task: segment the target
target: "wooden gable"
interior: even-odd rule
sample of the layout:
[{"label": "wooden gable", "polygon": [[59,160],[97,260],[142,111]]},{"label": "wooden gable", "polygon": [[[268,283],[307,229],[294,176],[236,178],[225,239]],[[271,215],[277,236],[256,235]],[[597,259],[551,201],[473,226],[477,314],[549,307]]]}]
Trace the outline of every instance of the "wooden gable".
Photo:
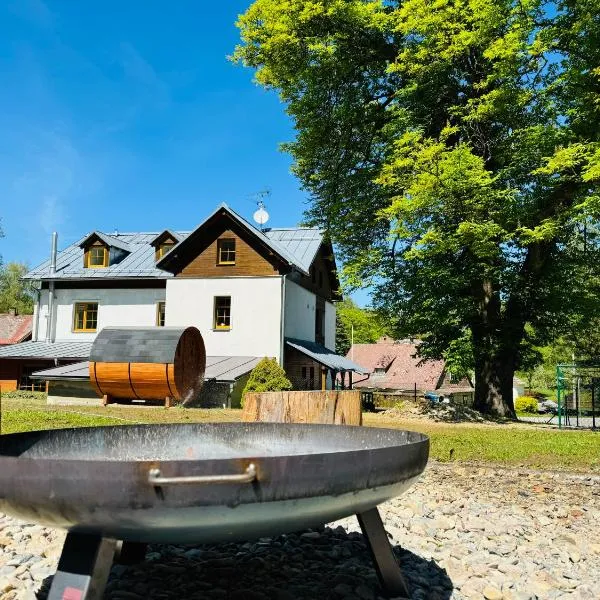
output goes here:
[{"label": "wooden gable", "polygon": [[[275,276],[290,270],[273,251],[258,241],[253,236],[225,214],[203,227],[202,234],[187,242],[185,252],[185,257],[180,258],[180,266],[175,271],[175,277],[216,277],[239,276]],[[219,255],[219,240],[235,240],[235,261],[231,264],[220,264]]]}]

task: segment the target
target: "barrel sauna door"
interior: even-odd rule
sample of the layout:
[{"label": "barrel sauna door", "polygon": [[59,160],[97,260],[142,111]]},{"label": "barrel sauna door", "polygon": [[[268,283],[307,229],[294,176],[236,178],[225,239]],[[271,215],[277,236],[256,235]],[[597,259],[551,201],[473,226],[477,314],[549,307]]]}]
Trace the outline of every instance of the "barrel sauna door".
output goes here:
[{"label": "barrel sauna door", "polygon": [[204,343],[201,335],[197,329],[188,327],[182,335],[176,348],[174,364],[174,372],[175,386],[177,390],[177,399],[187,402],[193,399],[199,392],[203,383],[206,359]]}]

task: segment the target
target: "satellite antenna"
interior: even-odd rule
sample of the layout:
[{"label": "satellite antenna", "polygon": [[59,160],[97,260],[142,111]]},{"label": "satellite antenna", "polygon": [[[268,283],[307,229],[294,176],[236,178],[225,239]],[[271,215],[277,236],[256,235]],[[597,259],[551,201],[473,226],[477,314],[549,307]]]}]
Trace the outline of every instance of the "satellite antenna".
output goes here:
[{"label": "satellite antenna", "polygon": [[[260,226],[261,230],[265,231],[264,230],[264,226],[269,219],[269,215],[265,208],[264,203],[261,198],[257,202],[258,209],[254,212],[253,217],[254,221]],[[262,191],[255,194],[260,198],[269,197],[271,191],[265,190],[267,191]]]}]

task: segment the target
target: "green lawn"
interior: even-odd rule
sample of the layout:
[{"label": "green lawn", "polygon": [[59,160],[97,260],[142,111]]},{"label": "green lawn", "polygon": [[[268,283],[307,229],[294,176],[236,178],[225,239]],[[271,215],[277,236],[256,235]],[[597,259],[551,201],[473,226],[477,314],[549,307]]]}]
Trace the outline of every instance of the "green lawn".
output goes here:
[{"label": "green lawn", "polygon": [[[537,468],[600,472],[600,434],[588,431],[561,431],[535,425],[515,424],[484,425],[469,423],[451,424],[400,418],[389,419],[382,415],[364,414],[364,424],[368,426],[410,429],[429,435],[431,440],[431,458],[441,461],[455,461],[497,463],[508,465],[522,465]],[[147,423],[229,421],[240,421],[241,410],[164,408],[160,407],[137,407],[114,405],[106,407],[49,407],[41,400],[2,399],[2,433],[54,428]]]}]

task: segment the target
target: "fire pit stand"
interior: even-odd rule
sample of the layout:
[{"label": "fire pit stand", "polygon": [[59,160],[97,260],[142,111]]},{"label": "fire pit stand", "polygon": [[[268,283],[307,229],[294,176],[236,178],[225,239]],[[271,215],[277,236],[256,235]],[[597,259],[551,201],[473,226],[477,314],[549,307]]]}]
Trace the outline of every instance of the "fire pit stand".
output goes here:
[{"label": "fire pit stand", "polygon": [[66,529],[68,533],[49,595],[49,600],[99,600],[102,596],[113,559],[128,565],[145,559],[145,543],[201,544],[254,539],[302,530],[356,514],[372,556],[383,590],[392,597],[408,597],[408,592],[376,506],[405,492],[419,477],[427,464],[429,441],[425,435],[409,431],[330,425],[260,423],[222,423],[143,425],[40,431],[0,436],[0,511],[30,522]]},{"label": "fire pit stand", "polygon": [[[133,564],[144,561],[146,544],[133,542],[119,542],[88,534],[68,533],[63,548],[56,573],[47,600],[101,600],[114,558],[121,564]],[[381,585],[388,596],[395,598],[409,598],[409,593],[400,568],[394,555],[377,508],[373,508],[357,515],[360,526],[368,544]]]}]

